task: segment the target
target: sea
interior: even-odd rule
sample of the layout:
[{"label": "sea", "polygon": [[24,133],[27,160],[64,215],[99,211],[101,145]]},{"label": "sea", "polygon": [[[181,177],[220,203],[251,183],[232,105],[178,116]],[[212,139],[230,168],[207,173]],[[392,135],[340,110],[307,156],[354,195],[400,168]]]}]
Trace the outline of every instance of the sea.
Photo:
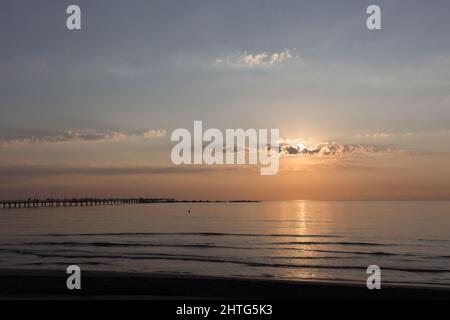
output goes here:
[{"label": "sea", "polygon": [[368,277],[367,268],[373,265],[380,267],[382,284],[450,287],[450,201],[294,201],[269,201],[253,203],[164,203],[109,206],[19,209],[0,209],[0,270],[29,269],[64,270],[70,265],[77,265],[83,270],[115,271],[251,278],[302,280],[356,283],[365,284]]}]

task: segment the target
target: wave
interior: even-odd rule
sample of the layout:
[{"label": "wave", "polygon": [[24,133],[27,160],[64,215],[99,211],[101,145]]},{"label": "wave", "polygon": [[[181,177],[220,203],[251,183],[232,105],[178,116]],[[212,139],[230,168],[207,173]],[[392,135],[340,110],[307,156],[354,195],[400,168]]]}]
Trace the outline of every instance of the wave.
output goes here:
[{"label": "wave", "polygon": [[[181,243],[177,244],[155,243],[111,242],[88,242],[66,241],[53,242],[53,241],[40,241],[36,242],[28,242],[23,245],[62,246],[82,246],[105,247],[162,247],[185,248],[204,248],[227,249],[240,249],[244,250],[263,249],[271,250],[284,249],[290,249],[288,248],[265,247],[255,246],[228,246],[205,243],[199,244],[191,244]],[[334,242],[312,241],[303,241],[301,242],[275,242],[269,244],[302,245],[347,245],[370,246],[383,246],[384,244],[361,242]],[[336,253],[340,251],[332,251]],[[348,253],[352,253],[350,250]]]},{"label": "wave", "polygon": [[409,256],[414,257],[419,256],[415,254],[401,253],[395,253],[379,251],[372,252],[362,251],[353,251],[333,250],[329,250],[313,249],[315,250],[310,250],[316,252],[328,253],[332,253],[334,254],[339,253],[355,255],[365,255],[386,256]]},{"label": "wave", "polygon": [[[281,251],[310,252],[349,255],[348,257],[352,257],[361,255],[366,256],[378,256],[401,257],[417,257],[437,259],[449,259],[450,256],[446,255],[429,256],[420,254],[377,251],[334,250],[318,249],[283,247],[246,246],[221,245],[206,243],[199,244],[179,243],[133,243],[111,242],[87,242],[65,241],[56,242],[50,241],[39,241],[37,242],[30,242],[18,244],[1,244],[4,246],[49,246],[83,247],[118,248],[124,247],[125,248],[143,248],[147,247],[152,248],[156,248],[160,247],[165,248],[180,248],[203,249],[221,249],[244,250],[258,250]],[[19,254],[19,250],[11,250]],[[0,248],[0,251],[9,250]],[[72,248],[67,251],[74,251]],[[341,256],[341,258],[346,258],[345,256]]]},{"label": "wave", "polygon": [[[90,255],[92,252],[79,250],[64,249],[60,249],[49,251],[36,251],[30,250],[8,249],[0,249],[0,252],[6,252],[19,254],[24,255],[33,255],[39,257],[47,257],[55,252],[76,253],[81,253],[87,257],[91,258],[95,258],[96,256]],[[175,254],[167,253],[143,253],[139,252],[131,253],[116,253],[115,256],[120,257],[118,256],[128,257],[132,254],[138,255],[138,258],[149,256],[150,257],[179,257],[193,259],[198,259],[209,258],[201,255],[186,254],[180,253]],[[71,257],[75,255],[67,255],[55,254],[57,258],[58,257]],[[100,258],[105,256],[101,254],[96,257]],[[52,252],[50,254],[44,252]]]},{"label": "wave", "polygon": [[25,245],[30,245],[53,246],[81,246],[104,247],[159,247],[182,248],[203,248],[207,249],[211,248],[222,249],[259,249],[256,247],[246,247],[228,246],[208,244],[172,244],[150,243],[126,243],[104,242],[71,242],[66,241],[62,242],[33,242],[25,243]]},{"label": "wave", "polygon": [[332,259],[330,260],[337,259],[354,259],[354,257],[346,256],[276,256],[272,257],[267,257],[274,260],[284,259],[287,260],[313,260]]},{"label": "wave", "polygon": [[[52,253],[32,252],[28,252],[28,253],[43,258],[85,259],[111,259],[134,260],[158,260],[181,261],[201,262],[212,263],[227,263],[243,265],[253,267],[287,268],[302,269],[330,269],[353,270],[365,270],[367,266],[343,265],[322,265],[300,264],[278,263],[272,263],[256,262],[207,257],[195,256],[189,257],[180,255],[162,254],[139,255],[119,254],[121,255],[114,254],[88,255],[90,254],[66,255]],[[450,270],[438,269],[416,268],[390,267],[383,267],[383,270],[404,272],[417,273],[449,273]],[[23,251],[26,255],[27,252]]]},{"label": "wave", "polygon": [[[109,247],[158,247],[181,248],[217,249],[227,249],[250,250],[289,250],[302,251],[303,249],[271,247],[251,246],[233,246],[210,244],[174,244],[152,243],[129,243],[107,242],[87,242],[65,241],[56,242],[48,241],[42,241],[40,242],[32,242],[24,243],[24,245],[51,246],[76,246]],[[306,249],[303,251],[312,251],[336,253],[361,254],[384,255],[397,255],[397,254],[382,252],[359,252],[355,251],[313,250]],[[300,244],[304,245],[317,244],[343,244],[343,242],[284,242],[280,243],[272,243],[275,244]],[[345,243],[349,245],[351,243]],[[355,243],[359,245],[361,243]]]},{"label": "wave", "polygon": [[[67,262],[52,262],[48,263],[42,262],[35,262],[31,263],[23,263],[18,265],[21,266],[41,266],[46,265],[44,266],[53,265],[60,265],[67,266]],[[101,262],[97,262],[85,261],[83,262],[78,262],[80,266],[81,265],[90,265],[95,266],[106,265],[110,265],[109,263]]]},{"label": "wave", "polygon": [[281,245],[330,245],[361,246],[392,246],[392,244],[375,243],[365,242],[327,242],[307,241],[303,241],[301,242],[278,242],[272,243],[270,244]]},{"label": "wave", "polygon": [[450,239],[418,239],[418,241],[423,242],[437,242],[450,243]]},{"label": "wave", "polygon": [[[169,233],[159,232],[136,232],[132,233],[89,233],[67,234],[42,234],[38,236],[60,237],[77,236],[192,236],[215,237],[224,237],[228,236],[241,237],[289,237],[296,238],[294,237],[303,238],[335,238],[342,237],[342,235],[332,234],[325,234],[321,235],[317,234],[306,235],[292,234],[262,234],[240,233],[230,233],[208,232],[187,232]],[[27,235],[30,236],[37,236],[35,235]]]}]

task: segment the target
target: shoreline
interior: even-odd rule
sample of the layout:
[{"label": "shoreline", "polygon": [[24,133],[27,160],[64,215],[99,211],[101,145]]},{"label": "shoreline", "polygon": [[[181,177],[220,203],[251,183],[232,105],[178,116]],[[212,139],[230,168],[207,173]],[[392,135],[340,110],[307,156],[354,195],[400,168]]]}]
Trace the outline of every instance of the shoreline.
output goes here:
[{"label": "shoreline", "polygon": [[410,285],[382,285],[381,290],[368,290],[365,284],[345,283],[303,280],[283,280],[252,278],[241,278],[157,273],[141,273],[106,271],[82,271],[81,282],[81,290],[68,290],[65,283],[69,275],[64,271],[21,269],[16,270],[6,269],[0,270],[0,300],[31,299],[46,300],[51,299],[94,299],[117,300],[139,299],[162,300],[185,300],[206,299],[210,300],[233,299],[256,300],[369,300],[441,299],[450,300],[450,288],[440,287],[430,287]]}]

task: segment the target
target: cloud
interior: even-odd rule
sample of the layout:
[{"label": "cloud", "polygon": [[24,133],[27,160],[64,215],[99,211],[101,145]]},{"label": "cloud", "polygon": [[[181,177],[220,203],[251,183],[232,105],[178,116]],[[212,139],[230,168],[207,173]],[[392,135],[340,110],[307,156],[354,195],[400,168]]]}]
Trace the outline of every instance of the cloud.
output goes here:
[{"label": "cloud", "polygon": [[337,170],[344,171],[342,170],[348,171],[352,170],[365,171],[373,171],[378,170],[376,167],[357,162],[350,161],[340,161],[337,160],[333,161],[323,161],[316,163],[311,163],[299,165],[288,165],[284,166],[279,170],[282,172],[308,172],[329,171],[333,171]]},{"label": "cloud", "polygon": [[398,138],[407,138],[414,137],[418,138],[423,137],[441,137],[450,135],[450,129],[447,128],[437,129],[432,128],[427,130],[420,130],[404,132],[392,132],[394,133],[388,132],[362,133],[357,134],[353,137],[360,139],[377,139]]},{"label": "cloud", "polygon": [[360,138],[379,139],[385,139],[397,137],[408,137],[413,135],[414,134],[410,132],[402,133],[391,133],[381,132],[377,132],[375,133],[371,133],[359,134],[355,135],[356,138]]},{"label": "cloud", "polygon": [[[323,158],[332,157],[336,159],[356,155],[385,155],[389,154],[406,155],[418,154],[417,151],[411,151],[396,147],[383,145],[361,144],[356,143],[352,144],[346,144],[334,142],[322,142],[313,144],[297,139],[285,139],[281,138],[278,142],[279,146],[279,157],[281,158],[285,157],[304,156],[313,156],[317,158]],[[235,144],[233,149],[230,145],[225,145],[222,150],[224,154],[226,153],[239,152],[243,151],[247,154],[257,154],[259,150],[251,147],[247,144],[243,147]],[[205,148],[209,143],[204,141],[203,148]],[[272,147],[268,146],[268,151],[270,151]],[[192,152],[194,151],[194,147],[192,146]]]},{"label": "cloud", "polygon": [[215,62],[216,65],[223,66],[238,68],[247,67],[247,68],[260,67],[265,67],[277,65],[287,62],[289,60],[297,58],[295,52],[295,48],[291,50],[287,49],[283,50],[285,51],[271,53],[265,52],[257,53],[253,54],[246,51],[243,53],[237,55],[224,58],[217,59]]},{"label": "cloud", "polygon": [[31,145],[48,144],[77,143],[100,142],[117,142],[126,140],[133,137],[139,137],[147,139],[154,138],[165,137],[166,131],[162,129],[157,130],[149,130],[138,133],[128,134],[115,131],[100,133],[84,133],[69,131],[55,135],[35,136],[25,138],[4,140],[0,140],[0,147],[21,146]]},{"label": "cloud", "polygon": [[[360,144],[341,144],[334,142],[323,142],[312,144],[296,139],[281,139],[278,141],[279,147],[279,158],[288,157],[313,156],[317,158],[327,158],[332,157],[336,159],[356,155],[384,155],[391,154],[404,155],[419,154],[415,151],[411,151],[396,147],[382,145]],[[245,151],[246,154],[253,153],[258,153],[259,149],[251,148],[246,144],[244,147],[235,145],[233,149],[230,145],[225,145],[222,151],[225,153]],[[209,143],[204,142],[203,148]],[[268,150],[270,151],[271,147],[269,145]]]},{"label": "cloud", "polygon": [[150,130],[142,132],[142,136],[145,138],[155,138],[164,137],[166,135],[166,131],[164,129],[161,129],[157,130]]},{"label": "cloud", "polygon": [[356,155],[356,154],[367,155],[401,154],[409,154],[406,150],[383,146],[379,146],[364,144],[339,144],[335,142],[323,142],[316,144],[308,145],[307,143],[296,140],[284,140],[282,139],[279,144],[280,146],[280,156],[284,157],[291,156],[304,156],[311,155],[319,157],[324,157],[335,156],[333,157]]},{"label": "cloud", "polygon": [[362,134],[357,134],[356,137],[359,138],[389,138],[393,136],[393,134],[389,133],[379,132],[381,133]]}]

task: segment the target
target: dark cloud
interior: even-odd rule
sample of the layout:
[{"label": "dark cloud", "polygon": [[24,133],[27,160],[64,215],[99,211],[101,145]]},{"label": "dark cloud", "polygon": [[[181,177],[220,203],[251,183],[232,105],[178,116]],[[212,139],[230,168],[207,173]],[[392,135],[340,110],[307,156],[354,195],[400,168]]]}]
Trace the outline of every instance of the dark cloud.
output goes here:
[{"label": "dark cloud", "polygon": [[17,146],[39,144],[68,143],[78,142],[106,142],[108,141],[113,142],[126,140],[131,137],[142,137],[146,139],[164,137],[167,131],[160,129],[158,130],[149,130],[137,133],[129,134],[115,131],[107,132],[85,133],[69,131],[54,135],[32,136],[33,137],[14,139],[0,140],[0,147]]}]

